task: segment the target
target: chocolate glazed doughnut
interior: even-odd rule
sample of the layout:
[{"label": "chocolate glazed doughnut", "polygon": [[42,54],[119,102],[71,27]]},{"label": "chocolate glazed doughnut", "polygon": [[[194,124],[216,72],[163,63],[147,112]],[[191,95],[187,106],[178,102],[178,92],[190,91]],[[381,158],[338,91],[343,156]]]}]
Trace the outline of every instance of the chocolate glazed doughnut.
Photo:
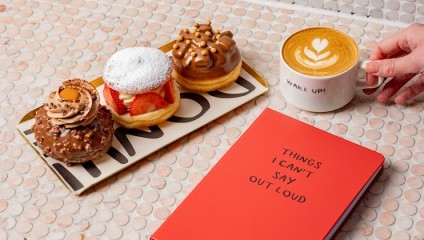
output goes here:
[{"label": "chocolate glazed doughnut", "polygon": [[69,165],[97,159],[103,156],[107,151],[111,145],[114,131],[111,113],[105,107],[100,105],[100,100],[96,89],[89,83],[83,80],[77,79],[73,79],[64,82],[57,92],[53,92],[49,95],[48,102],[36,112],[35,123],[32,128],[38,147],[47,155],[57,160],[63,161]]},{"label": "chocolate glazed doughnut", "polygon": [[234,40],[232,39],[233,35],[230,31],[221,32],[218,30],[213,31],[210,21],[205,24],[194,23],[194,28],[191,32],[187,29],[182,30],[177,38],[177,42],[173,45],[172,58],[172,63],[173,69],[172,76],[176,82],[185,88],[193,91],[206,92],[215,90],[226,86],[238,79],[241,69],[241,56]]}]

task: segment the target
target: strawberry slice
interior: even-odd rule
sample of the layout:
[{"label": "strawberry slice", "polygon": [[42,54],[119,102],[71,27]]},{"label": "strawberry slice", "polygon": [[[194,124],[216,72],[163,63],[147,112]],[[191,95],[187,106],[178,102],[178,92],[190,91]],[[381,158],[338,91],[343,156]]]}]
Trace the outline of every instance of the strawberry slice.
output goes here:
[{"label": "strawberry slice", "polygon": [[165,100],[169,103],[174,103],[174,90],[172,80],[172,78],[171,78],[165,83],[164,88],[165,93],[164,96]]},{"label": "strawberry slice", "polygon": [[103,92],[106,103],[118,114],[121,115],[126,113],[127,111],[125,106],[122,100],[120,99],[119,98],[119,92],[110,88],[106,85],[105,84]]},{"label": "strawberry slice", "polygon": [[136,97],[133,101],[130,106],[130,110],[129,111],[131,116],[133,116],[150,112],[164,108],[168,106],[169,105],[167,101],[160,95],[156,93],[152,92],[149,92],[145,93],[136,95]]}]

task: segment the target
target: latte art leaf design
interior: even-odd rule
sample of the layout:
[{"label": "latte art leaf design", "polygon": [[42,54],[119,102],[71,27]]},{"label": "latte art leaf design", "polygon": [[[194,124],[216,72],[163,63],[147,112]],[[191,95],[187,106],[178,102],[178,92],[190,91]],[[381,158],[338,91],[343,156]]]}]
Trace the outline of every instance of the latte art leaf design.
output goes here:
[{"label": "latte art leaf design", "polygon": [[325,51],[329,44],[329,41],[326,39],[315,38],[312,42],[312,50],[307,46],[304,47],[302,52],[302,47],[300,46],[296,49],[295,54],[296,60],[302,65],[309,68],[313,68],[317,69],[329,67],[337,62],[338,56],[335,54],[332,55],[331,51]]}]

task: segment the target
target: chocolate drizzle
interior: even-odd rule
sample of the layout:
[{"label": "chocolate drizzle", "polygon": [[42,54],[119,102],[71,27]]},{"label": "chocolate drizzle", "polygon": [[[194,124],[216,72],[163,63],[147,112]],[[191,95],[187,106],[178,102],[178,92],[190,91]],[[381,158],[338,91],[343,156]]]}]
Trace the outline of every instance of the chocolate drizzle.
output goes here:
[{"label": "chocolate drizzle", "polygon": [[225,75],[234,70],[241,61],[241,56],[234,40],[232,39],[233,35],[230,31],[221,32],[217,30],[212,29],[210,21],[204,24],[195,23],[192,31],[185,29],[181,30],[180,34],[177,38],[177,42],[173,45],[172,58],[172,63],[174,70],[178,72],[182,76],[191,78],[202,79],[220,77]]}]

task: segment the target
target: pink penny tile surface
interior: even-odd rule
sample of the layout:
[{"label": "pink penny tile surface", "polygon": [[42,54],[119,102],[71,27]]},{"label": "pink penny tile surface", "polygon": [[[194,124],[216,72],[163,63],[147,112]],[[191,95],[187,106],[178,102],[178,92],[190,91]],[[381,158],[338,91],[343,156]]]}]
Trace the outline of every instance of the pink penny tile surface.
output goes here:
[{"label": "pink penny tile surface", "polygon": [[[424,206],[423,202],[424,150],[423,106],[422,97],[404,106],[377,104],[372,96],[367,96],[359,92],[353,101],[340,110],[328,113],[312,113],[303,111],[286,102],[279,88],[279,46],[289,34],[306,27],[315,26],[334,27],[352,36],[359,45],[361,58],[366,58],[377,41],[397,32],[401,25],[319,10],[299,9],[290,5],[280,4],[272,7],[244,1],[222,0],[194,1],[184,0],[151,1],[133,0],[99,1],[77,0],[44,1],[39,0],[0,0],[0,129],[0,239],[147,239],[163,222],[241,135],[265,107],[270,107],[319,128],[381,153],[386,157],[383,173],[372,186],[337,234],[335,239],[424,239]],[[268,92],[159,151],[95,187],[86,194],[77,197],[70,192],[19,135],[16,126],[21,117],[31,109],[41,105],[49,92],[55,89],[64,80],[76,77],[91,80],[102,74],[104,63],[117,50],[134,46],[160,46],[174,39],[180,29],[211,19],[215,29],[232,31],[245,61],[264,77],[270,88]]]}]

